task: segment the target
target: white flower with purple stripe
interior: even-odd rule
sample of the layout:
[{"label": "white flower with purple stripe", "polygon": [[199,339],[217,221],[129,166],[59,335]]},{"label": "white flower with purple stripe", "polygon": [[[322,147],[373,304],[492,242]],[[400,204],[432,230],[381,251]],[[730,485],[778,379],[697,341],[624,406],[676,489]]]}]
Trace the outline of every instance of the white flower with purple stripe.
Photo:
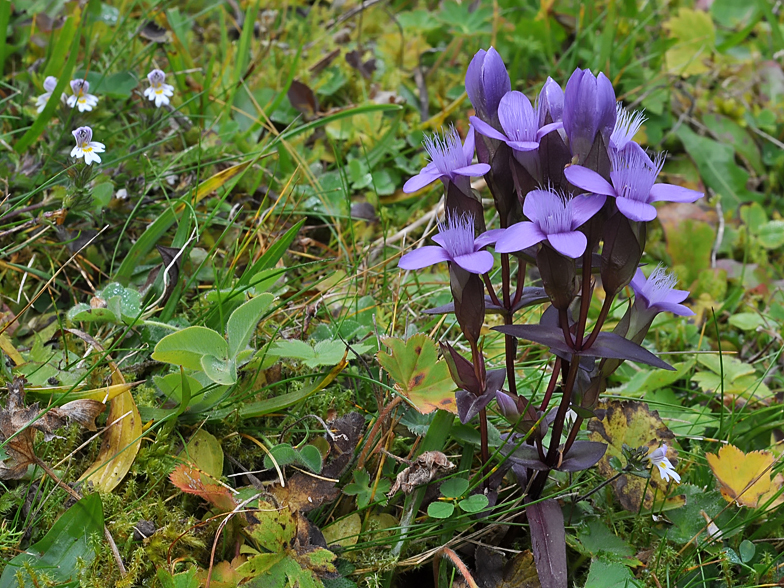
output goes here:
[{"label": "white flower with purple stripe", "polygon": [[681,202],[693,202],[702,197],[703,193],[670,184],[654,184],[664,164],[664,157],[660,153],[652,161],[642,149],[626,149],[611,154],[612,170],[610,174],[612,185],[596,172],[585,167],[577,165],[571,165],[564,170],[565,176],[570,183],[579,188],[591,193],[614,197],[618,210],[631,221],[646,222],[655,219],[657,215],[656,209],[651,203],[660,201]]},{"label": "white flower with purple stripe", "polygon": [[501,99],[498,109],[498,116],[500,124],[504,132],[500,132],[487,123],[474,116],[470,117],[471,122],[482,135],[504,142],[515,151],[526,152],[538,149],[540,141],[544,135],[562,127],[563,122],[554,122],[540,127],[540,121],[544,118],[538,111],[544,103],[540,102],[535,110],[527,96],[517,91],[510,91]]},{"label": "white flower with purple stripe", "polygon": [[71,157],[78,159],[83,157],[86,164],[91,166],[92,162],[101,163],[101,157],[96,154],[105,152],[105,147],[103,143],[92,141],[92,129],[86,126],[78,128],[72,132],[76,141],[76,145],[70,153]]},{"label": "white flower with purple stripe", "polygon": [[693,316],[694,312],[681,303],[689,296],[689,291],[674,289],[677,281],[674,275],[667,273],[662,265],[658,265],[652,272],[650,276],[646,279],[642,271],[638,268],[630,283],[635,295],[635,300],[638,305],[642,303],[645,311],[662,312],[670,312],[679,316]]},{"label": "white flower with purple stripe", "polygon": [[90,111],[98,104],[98,97],[89,93],[89,82],[83,79],[75,79],[70,81],[70,86],[72,91],[72,95],[67,97],[67,105],[72,108],[78,108],[79,112]]},{"label": "white flower with purple stripe", "polygon": [[43,94],[37,97],[36,102],[37,112],[41,113],[44,109],[52,93],[56,87],[58,80],[53,76],[48,76],[45,80],[43,85],[46,92]]},{"label": "white flower with purple stripe", "polygon": [[478,237],[474,238],[474,218],[471,214],[458,215],[448,215],[444,223],[439,223],[439,233],[432,238],[439,246],[425,246],[410,252],[402,256],[398,264],[400,268],[407,270],[417,270],[445,261],[454,263],[469,273],[478,274],[484,274],[492,269],[494,262],[493,255],[482,248],[493,243],[502,231],[499,229],[488,231]]},{"label": "white flower with purple stripe", "polygon": [[514,224],[506,229],[495,244],[495,250],[500,253],[507,253],[519,251],[546,240],[557,251],[566,257],[577,258],[583,254],[587,245],[586,235],[576,230],[593,217],[604,205],[606,197],[602,195],[582,195],[570,198],[550,190],[533,190],[527,194],[523,206],[523,212],[529,220]]},{"label": "white flower with purple stripe", "polygon": [[174,86],[165,83],[165,73],[158,69],[153,69],[147,76],[150,87],[144,90],[144,94],[150,101],[154,101],[156,108],[160,108],[164,104],[168,105],[170,103],[169,98],[173,96]]},{"label": "white flower with purple stripe", "polygon": [[667,445],[663,444],[658,448],[651,452],[647,457],[652,466],[656,466],[663,481],[667,482],[672,480],[676,483],[680,483],[681,479],[680,475],[675,470],[673,465],[666,456],[667,450]]},{"label": "white flower with purple stripe", "polygon": [[475,146],[474,128],[470,127],[463,145],[455,128],[451,127],[443,136],[435,135],[431,137],[426,137],[423,143],[431,161],[419,174],[409,179],[402,188],[405,193],[413,193],[441,178],[446,177],[453,181],[457,176],[469,177],[481,176],[490,171],[490,165],[483,163],[472,164]]}]

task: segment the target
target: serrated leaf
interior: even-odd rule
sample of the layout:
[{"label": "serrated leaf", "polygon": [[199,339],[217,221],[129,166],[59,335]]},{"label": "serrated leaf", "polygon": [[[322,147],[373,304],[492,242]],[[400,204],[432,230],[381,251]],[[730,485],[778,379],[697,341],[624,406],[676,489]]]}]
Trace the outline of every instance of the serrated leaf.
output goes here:
[{"label": "serrated leaf", "polygon": [[385,338],[383,344],[390,348],[390,354],[380,350],[377,355],[379,362],[395,382],[395,389],[410,402],[422,413],[427,414],[439,408],[457,414],[454,392],[455,387],[446,364],[443,360],[437,361],[438,352],[435,342],[423,334],[416,334],[406,341],[393,337]]},{"label": "serrated leaf", "polygon": [[703,62],[711,56],[715,43],[715,28],[711,18],[706,12],[687,8],[680,8],[677,15],[663,23],[663,27],[669,31],[669,37],[675,40],[676,44],[666,51],[665,58],[667,68],[670,73],[686,76],[708,72],[710,67]]}]

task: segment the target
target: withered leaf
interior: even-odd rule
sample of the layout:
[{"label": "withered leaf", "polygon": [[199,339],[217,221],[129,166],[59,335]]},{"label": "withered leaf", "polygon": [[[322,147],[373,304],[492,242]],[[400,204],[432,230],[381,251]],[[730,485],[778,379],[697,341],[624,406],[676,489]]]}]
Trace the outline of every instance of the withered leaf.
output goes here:
[{"label": "withered leaf", "polygon": [[294,108],[308,117],[313,116],[318,110],[318,101],[312,89],[307,85],[294,79],[291,84],[287,93],[287,97]]},{"label": "withered leaf", "polygon": [[376,60],[372,58],[366,61],[362,62],[362,53],[356,50],[347,53],[345,58],[347,63],[353,68],[358,70],[361,75],[366,79],[370,79],[376,68]]},{"label": "withered leaf", "polygon": [[5,449],[9,457],[0,464],[0,479],[18,479],[24,475],[28,466],[38,462],[34,449],[35,431],[42,431],[45,441],[49,441],[55,437],[54,432],[63,427],[72,419],[89,430],[96,430],[94,419],[106,408],[103,403],[93,400],[74,400],[61,407],[52,408],[42,414],[37,403],[25,407],[24,378],[16,377],[8,386],[9,394],[6,408],[0,410],[0,442],[7,441]]},{"label": "withered leaf", "polygon": [[164,43],[170,41],[170,36],[167,30],[153,21],[149,21],[140,28],[138,33],[142,38],[159,43]]},{"label": "withered leaf", "polygon": [[449,461],[445,454],[439,451],[429,451],[421,454],[412,465],[406,468],[397,475],[395,482],[387,495],[392,497],[399,489],[407,494],[411,493],[416,487],[426,484],[435,479],[437,475],[448,471],[456,467],[453,463]]}]

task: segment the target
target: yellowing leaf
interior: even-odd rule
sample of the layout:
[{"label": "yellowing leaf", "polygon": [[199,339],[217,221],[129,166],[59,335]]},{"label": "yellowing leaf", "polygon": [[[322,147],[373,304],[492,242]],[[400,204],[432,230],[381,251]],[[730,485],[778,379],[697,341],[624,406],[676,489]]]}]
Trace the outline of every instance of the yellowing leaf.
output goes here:
[{"label": "yellowing leaf", "polygon": [[[111,400],[107,422],[107,426],[102,435],[102,444],[95,462],[81,477],[80,480],[91,482],[103,492],[110,492],[119,484],[130,469],[138,452],[141,443],[142,431],[141,417],[130,390],[127,389]],[[112,372],[112,386],[121,386],[126,384],[125,380],[114,361],[109,361]],[[89,343],[98,350],[103,351],[98,343],[91,339]]]},{"label": "yellowing leaf", "polygon": [[439,408],[457,414],[454,392],[455,386],[446,364],[443,360],[437,361],[438,354],[435,342],[423,334],[416,334],[405,341],[394,337],[385,338],[383,343],[390,348],[390,353],[380,351],[377,356],[379,362],[395,382],[395,389],[411,403],[420,413],[427,414]]},{"label": "yellowing leaf", "polygon": [[[740,506],[754,508],[763,503],[777,492],[782,482],[782,476],[776,476],[775,480],[771,481],[771,472],[775,456],[769,451],[755,451],[747,454],[736,447],[731,445],[724,445],[717,454],[708,453],[706,457],[709,465],[719,485],[719,489],[723,497],[729,502],[734,502]],[[766,500],[760,499],[767,495]]]},{"label": "yellowing leaf", "polygon": [[663,26],[668,30],[670,38],[676,40],[676,44],[666,51],[665,58],[667,70],[671,73],[686,76],[700,74],[709,71],[709,66],[704,61],[710,57],[715,45],[715,27],[709,14],[705,12],[686,8],[680,8],[676,16],[665,22]]},{"label": "yellowing leaf", "polygon": [[[588,421],[589,440],[608,443],[607,451],[597,465],[600,473],[607,479],[615,476],[616,472],[609,463],[610,458],[621,456],[623,443],[633,448],[644,446],[655,449],[666,443],[668,447],[667,457],[674,462],[678,454],[673,446],[674,435],[664,424],[656,411],[650,411],[647,404],[639,402],[601,401],[595,412],[596,416]],[[669,509],[678,508],[685,503],[685,497],[679,493],[669,496],[665,494],[668,486],[660,477],[658,470],[654,466],[650,479],[629,475],[622,475],[611,484],[622,506],[632,512],[638,512],[641,507],[647,509]]]}]

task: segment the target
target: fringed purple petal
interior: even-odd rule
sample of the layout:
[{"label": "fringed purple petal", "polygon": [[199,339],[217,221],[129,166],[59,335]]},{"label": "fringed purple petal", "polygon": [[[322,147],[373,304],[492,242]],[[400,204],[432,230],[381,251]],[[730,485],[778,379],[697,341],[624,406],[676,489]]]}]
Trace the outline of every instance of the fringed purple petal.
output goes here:
[{"label": "fringed purple petal", "polygon": [[493,229],[485,232],[478,236],[475,240],[475,248],[478,249],[494,243],[503,235],[506,229]]},{"label": "fringed purple petal", "polygon": [[488,272],[492,269],[494,262],[493,255],[487,251],[483,250],[468,254],[456,256],[452,261],[462,268],[470,273],[477,274],[483,274]]},{"label": "fringed purple petal", "polygon": [[489,164],[483,163],[478,163],[463,167],[453,170],[453,173],[457,175],[473,177],[482,176],[489,172],[491,168]]},{"label": "fringed purple petal", "polygon": [[676,202],[684,202],[691,203],[703,197],[703,193],[672,184],[660,183],[662,184],[654,184],[650,191],[651,202],[663,201]]},{"label": "fringed purple petal", "polygon": [[500,253],[509,253],[519,251],[543,241],[547,236],[541,231],[537,225],[532,222],[526,221],[515,224],[507,228],[502,236],[496,241],[495,250]]},{"label": "fringed purple petal", "polygon": [[494,139],[507,142],[508,138],[487,123],[475,116],[470,116],[469,120],[472,126],[476,131],[485,136]]},{"label": "fringed purple petal", "polygon": [[404,193],[413,193],[425,187],[444,175],[436,169],[434,165],[430,164],[417,175],[411,178],[404,184],[403,189]]},{"label": "fringed purple petal", "polygon": [[627,198],[616,198],[615,202],[620,212],[629,219],[638,222],[646,222],[651,221],[656,218],[657,214],[656,209],[652,205]]},{"label": "fringed purple petal", "polygon": [[445,261],[449,261],[450,257],[446,251],[442,248],[437,246],[425,246],[403,255],[399,261],[398,265],[401,269],[408,270],[417,270]]},{"label": "fringed purple petal", "polygon": [[587,239],[585,235],[577,230],[573,232],[550,234],[546,237],[548,241],[556,251],[567,257],[575,259],[581,256],[585,251],[587,244]]},{"label": "fringed purple petal", "polygon": [[564,169],[564,173],[568,181],[575,186],[588,192],[608,196],[616,196],[616,193],[612,185],[596,172],[580,165],[570,165]]},{"label": "fringed purple petal", "polygon": [[584,224],[594,216],[602,207],[606,200],[606,195],[589,194],[591,195],[578,195],[568,202],[567,206],[571,209],[572,215],[572,229],[576,229]]}]

